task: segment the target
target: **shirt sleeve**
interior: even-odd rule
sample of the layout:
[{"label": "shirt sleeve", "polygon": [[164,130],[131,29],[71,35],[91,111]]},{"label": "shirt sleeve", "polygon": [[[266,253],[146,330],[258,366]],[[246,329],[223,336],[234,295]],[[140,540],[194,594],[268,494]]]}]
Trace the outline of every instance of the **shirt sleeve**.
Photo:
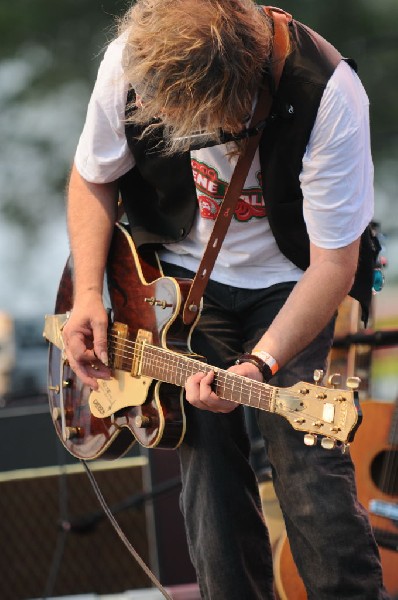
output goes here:
[{"label": "shirt sleeve", "polygon": [[129,149],[126,139],[124,121],[128,87],[124,77],[122,65],[122,56],[124,45],[124,37],[119,37],[108,46],[100,65],[94,87],[88,106],[86,120],[78,144],[75,156],[75,164],[78,171],[87,181],[95,183],[104,183],[116,180],[134,166],[134,159]]},{"label": "shirt sleeve", "polygon": [[310,240],[317,246],[327,249],[334,249],[348,245],[360,236],[373,216],[374,204],[373,179],[373,165],[370,146],[369,101],[359,78],[345,61],[341,61],[328,83],[323,95],[307,149],[303,159],[303,166],[300,179],[304,199],[303,210]]}]

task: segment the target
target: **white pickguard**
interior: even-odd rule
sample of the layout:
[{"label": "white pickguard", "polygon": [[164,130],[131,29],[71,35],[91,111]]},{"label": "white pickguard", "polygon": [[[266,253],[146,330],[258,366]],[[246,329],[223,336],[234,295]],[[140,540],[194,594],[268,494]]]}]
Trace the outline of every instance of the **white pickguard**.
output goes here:
[{"label": "white pickguard", "polygon": [[108,380],[98,380],[99,388],[91,392],[89,399],[90,410],[93,415],[98,418],[108,417],[122,409],[131,406],[138,406],[143,404],[147,397],[149,389],[153,379],[145,376],[140,376],[136,377],[127,372],[116,369],[112,371],[112,378]]}]

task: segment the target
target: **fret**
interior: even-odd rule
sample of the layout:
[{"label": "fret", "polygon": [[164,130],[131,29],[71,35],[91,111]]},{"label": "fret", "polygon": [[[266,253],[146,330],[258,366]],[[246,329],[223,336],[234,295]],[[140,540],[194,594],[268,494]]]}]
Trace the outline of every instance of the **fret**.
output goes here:
[{"label": "fret", "polygon": [[246,404],[250,407],[250,381],[252,380],[242,380],[241,385],[240,396],[242,403]]},{"label": "fret", "polygon": [[215,378],[215,391],[218,396],[222,398],[226,399],[227,390],[226,389],[226,384],[227,378],[224,373],[220,372],[221,371],[216,371]]},{"label": "fret", "polygon": [[[248,404],[251,406],[255,406],[255,404],[253,401],[253,394],[254,382],[250,382],[249,386],[249,390],[248,394],[249,394]],[[257,407],[258,409],[258,406]]]},{"label": "fret", "polygon": [[255,391],[257,395],[257,401],[254,403],[253,404],[258,408],[262,407],[261,406],[261,396],[260,389],[258,389],[258,385],[256,390],[255,388]]},{"label": "fret", "polygon": [[232,384],[230,391],[231,397],[234,397],[235,395],[235,389],[236,379],[232,377],[231,376],[230,381]]},{"label": "fret", "polygon": [[242,405],[243,401],[242,399],[243,397],[244,387],[245,381],[240,377],[236,375],[235,375],[234,379],[237,380],[237,384],[239,385],[235,386],[238,388],[237,392],[239,399],[239,401]]},{"label": "fret", "polygon": [[187,378],[187,373],[188,365],[185,363],[180,362],[182,363],[176,365],[175,374],[176,379],[175,380],[176,384],[180,386],[181,388],[184,385]]}]

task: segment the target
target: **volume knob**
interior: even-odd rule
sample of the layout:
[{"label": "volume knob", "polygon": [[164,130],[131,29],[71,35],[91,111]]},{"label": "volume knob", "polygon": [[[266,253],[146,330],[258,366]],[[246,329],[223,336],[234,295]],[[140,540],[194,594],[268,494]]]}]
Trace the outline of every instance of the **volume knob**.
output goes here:
[{"label": "volume knob", "polygon": [[146,428],[150,427],[151,423],[151,418],[145,415],[137,415],[135,418],[135,425],[139,428]]}]

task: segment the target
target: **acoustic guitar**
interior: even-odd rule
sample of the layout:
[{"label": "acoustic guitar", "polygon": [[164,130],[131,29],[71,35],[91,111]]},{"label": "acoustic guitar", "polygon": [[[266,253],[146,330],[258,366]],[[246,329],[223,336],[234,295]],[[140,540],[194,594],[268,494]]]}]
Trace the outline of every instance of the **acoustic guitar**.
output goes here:
[{"label": "acoustic guitar", "polygon": [[362,403],[364,418],[364,425],[351,448],[351,453],[356,469],[356,477],[359,499],[368,511],[371,523],[380,552],[385,586],[393,598],[398,596],[398,400],[389,403],[369,400]]},{"label": "acoustic guitar", "polygon": [[300,382],[290,388],[278,388],[208,365],[190,350],[190,338],[197,321],[190,327],[183,325],[182,310],[192,281],[163,277],[156,254],[139,254],[126,227],[117,223],[108,257],[106,287],[109,293],[110,324],[108,338],[112,380],[99,380],[99,389],[95,391],[82,384],[71,369],[65,356],[62,338],[62,328],[72,307],[73,291],[72,265],[70,259],[63,272],[56,301],[55,314],[46,316],[44,335],[49,341],[49,360],[48,389],[50,409],[57,434],[64,445],[74,456],[87,460],[99,458],[116,458],[124,454],[136,440],[145,447],[176,448],[181,444],[185,433],[183,387],[188,377],[194,373],[214,371],[214,389],[219,396],[230,401],[268,411],[286,418],[295,430],[304,432],[304,442],[311,446],[319,441],[326,450],[340,444],[342,449],[352,440],[361,420],[357,396],[358,378],[347,378],[348,389],[337,389],[334,378],[330,378],[331,387],[320,386],[321,372],[316,373],[317,384]]},{"label": "acoustic guitar", "polygon": [[[330,369],[339,372],[346,377],[353,373],[359,374],[361,379],[360,396],[363,421],[350,450],[356,471],[356,481],[359,499],[368,511],[380,552],[385,586],[392,597],[398,597],[398,399],[392,403],[369,400],[369,376],[371,369],[372,347],[367,343],[332,348],[330,356]],[[302,580],[295,565],[285,530],[284,529],[274,547],[274,568],[276,593],[279,600],[307,600],[307,594]],[[360,328],[360,306],[351,298],[347,297],[340,307],[335,332],[337,340],[356,333]],[[372,324],[373,313],[369,318]]]},{"label": "acoustic guitar", "polygon": [[[384,583],[386,588],[392,597],[398,597],[398,404],[368,400],[361,403],[363,414],[363,422],[350,449],[356,472],[356,478],[359,500],[369,512],[369,516],[380,551]],[[276,589],[279,600],[308,600],[305,588],[294,562],[285,531],[277,542],[274,556]]]}]

